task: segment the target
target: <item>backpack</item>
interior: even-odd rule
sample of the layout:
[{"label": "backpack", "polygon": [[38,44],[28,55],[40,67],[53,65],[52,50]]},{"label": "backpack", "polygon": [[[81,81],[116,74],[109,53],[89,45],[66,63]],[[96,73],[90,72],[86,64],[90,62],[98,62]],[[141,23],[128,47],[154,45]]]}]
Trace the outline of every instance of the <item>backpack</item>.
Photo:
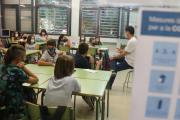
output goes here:
[{"label": "backpack", "polygon": [[61,120],[62,117],[67,107],[68,106],[58,106],[58,107],[53,117],[52,117],[49,115],[47,106],[39,106],[41,115],[41,118],[38,120]]},{"label": "backpack", "polygon": [[108,54],[105,54],[105,63],[104,70],[109,71],[111,70],[111,62]]}]

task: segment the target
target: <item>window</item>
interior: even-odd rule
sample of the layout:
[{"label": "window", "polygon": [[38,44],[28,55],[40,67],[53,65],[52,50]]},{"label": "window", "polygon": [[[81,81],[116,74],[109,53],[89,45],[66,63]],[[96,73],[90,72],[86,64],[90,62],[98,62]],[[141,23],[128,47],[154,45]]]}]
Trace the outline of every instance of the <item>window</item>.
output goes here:
[{"label": "window", "polygon": [[17,9],[15,8],[5,8],[3,9],[4,13],[3,24],[4,22],[3,27],[5,29],[11,29],[9,30],[13,31],[17,30],[17,28],[16,24],[17,26],[16,21],[17,23],[16,19],[16,15]]},{"label": "window", "polygon": [[103,7],[99,7],[98,4],[99,0],[81,0],[80,18],[79,25],[80,25],[79,30],[79,34],[84,34],[87,36],[95,36],[97,35],[107,37],[118,37],[119,35],[119,13],[120,9],[118,8]]},{"label": "window", "polygon": [[42,7],[38,8],[38,32],[39,34],[42,29],[46,29],[48,33],[61,34],[67,34],[67,8],[60,8],[48,7],[50,8],[46,7]]},{"label": "window", "polygon": [[44,4],[57,5],[66,5],[70,6],[70,0],[38,0],[38,4]]},{"label": "window", "polygon": [[3,4],[11,4],[9,5],[15,4],[19,5],[20,4],[32,4],[32,0],[3,0]]},{"label": "window", "polygon": [[82,19],[80,20],[81,26],[81,34],[89,34],[96,35],[97,33],[97,29],[98,25],[97,27],[98,15],[98,8],[89,8],[85,7],[83,8],[82,9]]},{"label": "window", "polygon": [[120,34],[120,38],[124,39],[127,38],[125,34],[125,29],[128,25],[129,23],[128,19],[129,21],[128,10],[130,9],[126,8],[122,8],[121,12],[122,10],[121,15],[121,21]]},{"label": "window", "polygon": [[33,12],[32,8],[22,8],[20,9],[21,13],[21,31],[25,32],[26,31],[33,31],[33,27],[31,26],[33,26],[32,17],[32,12]]},{"label": "window", "polygon": [[38,6],[36,11],[37,13],[37,17],[36,21],[37,25],[36,30],[37,33],[40,33],[42,29],[46,29],[46,31],[50,34],[63,34],[70,35],[71,33],[71,9],[70,4],[71,6],[71,0],[37,0],[37,6]]},{"label": "window", "polygon": [[100,9],[99,22],[99,36],[108,36],[117,37],[118,35],[118,28],[119,24],[118,26],[119,18],[119,9],[117,8],[118,9],[112,8],[102,8]]},{"label": "window", "polygon": [[130,13],[129,22],[129,26],[133,26],[135,30],[135,36],[137,36],[137,26],[138,20],[137,22],[138,16],[138,9],[130,9]]}]

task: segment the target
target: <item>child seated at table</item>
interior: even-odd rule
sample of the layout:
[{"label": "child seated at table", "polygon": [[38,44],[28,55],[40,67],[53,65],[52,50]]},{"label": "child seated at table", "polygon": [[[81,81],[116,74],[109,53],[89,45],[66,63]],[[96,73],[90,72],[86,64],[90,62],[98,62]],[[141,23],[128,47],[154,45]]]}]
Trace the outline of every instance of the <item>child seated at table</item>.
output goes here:
[{"label": "child seated at table", "polygon": [[55,68],[55,64],[57,59],[59,55],[66,55],[66,52],[65,51],[61,51],[57,50],[56,43],[56,41],[54,40],[48,40],[47,43],[46,49],[47,49],[43,54],[39,61],[38,60],[38,65],[41,66],[54,66]]},{"label": "child seated at table", "polygon": [[84,43],[86,43],[86,39],[85,35],[82,34],[80,37],[79,42],[79,44]]},{"label": "child seated at table", "polygon": [[60,35],[58,42],[58,45],[67,46],[69,46],[70,48],[71,42],[70,44],[70,39],[65,36],[67,35]]},{"label": "child seated at table", "polygon": [[48,106],[54,107],[61,106],[72,106],[72,102],[71,99],[72,92],[79,92],[81,89],[81,87],[77,80],[73,77],[71,76],[73,73],[75,65],[73,57],[66,55],[62,55],[57,58],[56,65],[54,70],[54,74],[49,80],[48,86],[46,90],[45,99],[45,105]]},{"label": "child seated at table", "polygon": [[5,64],[0,67],[0,98],[2,102],[6,109],[6,111],[4,115],[4,119],[2,118],[4,120],[13,120],[22,119],[26,118],[24,107],[22,100],[23,95],[22,97],[23,88],[22,83],[37,83],[38,81],[38,77],[30,71],[24,66],[24,60],[26,57],[26,51],[24,47],[18,44],[16,44],[9,48],[6,53],[4,58],[5,62]]},{"label": "child seated at table", "polygon": [[14,42],[20,40],[19,33],[16,31],[15,31],[12,33],[11,42]]},{"label": "child seated at table", "polygon": [[45,29],[42,29],[40,34],[38,38],[36,39],[41,39],[42,42],[48,41],[49,40],[48,35]]},{"label": "child seated at table", "polygon": [[95,45],[102,45],[101,41],[100,43],[100,38],[101,37],[97,36],[95,38]]},{"label": "child seated at table", "polygon": [[[37,50],[37,44],[35,42],[35,37],[33,35],[29,35],[27,39],[27,42],[25,46],[25,49],[30,50]],[[32,55],[31,56],[31,62],[33,62],[33,64],[36,60],[36,53]],[[30,64],[30,63],[29,62],[29,64]]]},{"label": "child seated at table", "polygon": [[[82,43],[79,45],[78,52],[75,57],[75,68],[77,68],[90,69],[90,64],[89,66],[90,60],[91,58],[94,63],[94,58],[93,60],[92,56],[88,55],[88,51],[89,47],[87,43]],[[84,101],[88,104],[91,109],[94,109],[94,102],[95,102],[93,98],[89,97],[82,97]],[[101,64],[102,63],[98,63],[96,69],[98,69]]]}]

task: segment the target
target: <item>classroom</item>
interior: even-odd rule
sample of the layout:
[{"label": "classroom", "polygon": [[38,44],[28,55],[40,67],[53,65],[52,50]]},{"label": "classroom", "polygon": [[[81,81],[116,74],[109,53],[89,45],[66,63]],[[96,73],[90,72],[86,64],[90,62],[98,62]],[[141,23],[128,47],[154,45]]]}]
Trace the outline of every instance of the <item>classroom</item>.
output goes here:
[{"label": "classroom", "polygon": [[180,87],[179,76],[180,66],[178,52],[180,52],[179,46],[180,28],[180,1],[174,0],[150,0],[148,1],[142,0],[46,0],[1,0],[0,3],[0,120],[160,120],[164,119],[173,120],[180,120],[180,115],[178,111],[180,110]]}]

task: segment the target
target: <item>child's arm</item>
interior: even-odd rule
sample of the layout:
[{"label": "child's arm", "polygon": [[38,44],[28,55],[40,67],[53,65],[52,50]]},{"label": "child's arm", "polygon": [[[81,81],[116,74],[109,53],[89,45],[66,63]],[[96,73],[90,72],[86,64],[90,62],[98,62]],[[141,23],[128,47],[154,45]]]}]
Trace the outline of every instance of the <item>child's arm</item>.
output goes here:
[{"label": "child's arm", "polygon": [[25,44],[25,49],[27,49],[27,44]]},{"label": "child's arm", "polygon": [[37,50],[37,44],[35,44],[35,50]]},{"label": "child's arm", "polygon": [[18,63],[16,67],[18,67],[22,69],[28,76],[29,74],[29,81],[28,79],[27,83],[37,83],[39,80],[37,76],[26,68],[24,65],[24,62],[19,62],[21,63]]},{"label": "child's arm", "polygon": [[67,55],[65,51],[60,51],[60,55]]},{"label": "child's arm", "polygon": [[38,65],[41,66],[55,66],[55,64],[54,63],[46,62],[45,61],[42,57],[38,62]]},{"label": "child's arm", "polygon": [[68,37],[67,40],[68,42],[64,45],[66,46],[70,46],[70,39]]},{"label": "child's arm", "polygon": [[47,35],[46,37],[46,41],[50,40],[49,39]]},{"label": "child's arm", "polygon": [[0,50],[4,51],[3,52],[3,54],[6,54],[6,50],[4,50],[4,49],[0,47]]},{"label": "child's arm", "polygon": [[11,36],[11,42],[14,42],[15,41],[13,36],[12,38]]},{"label": "child's arm", "polygon": [[86,56],[90,58],[89,60],[90,64],[94,64],[94,59],[91,55],[87,54]]}]

